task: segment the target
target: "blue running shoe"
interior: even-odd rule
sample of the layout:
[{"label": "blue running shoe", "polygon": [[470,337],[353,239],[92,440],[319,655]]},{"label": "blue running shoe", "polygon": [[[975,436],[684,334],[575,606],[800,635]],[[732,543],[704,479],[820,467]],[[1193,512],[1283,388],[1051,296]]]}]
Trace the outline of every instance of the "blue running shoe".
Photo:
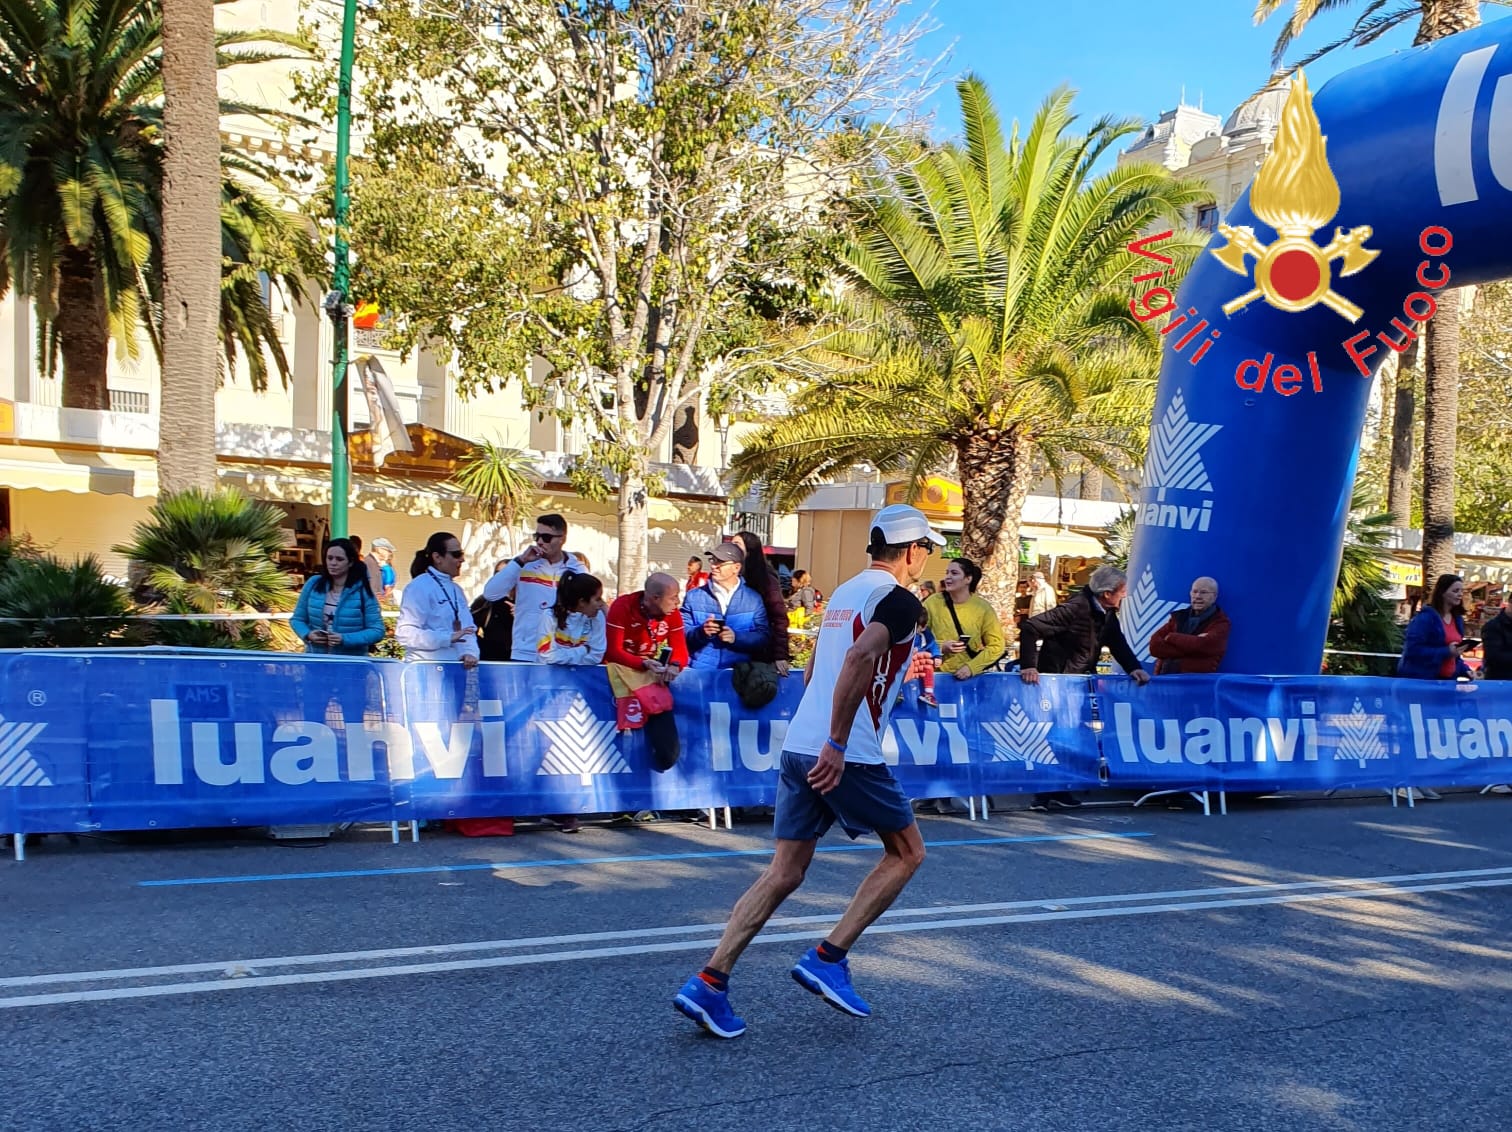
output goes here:
[{"label": "blue running shoe", "polygon": [[872,1009],[856,992],[851,983],[847,958],[835,963],[823,962],[815,948],[808,951],[790,971],[794,980],[809,991],[822,997],[826,1003],[837,1009],[856,1017],[869,1017]]},{"label": "blue running shoe", "polygon": [[744,1021],[732,1012],[727,992],[717,991],[699,976],[694,974],[683,986],[674,999],[674,1008],[715,1036],[725,1039],[732,1039],[744,1034],[746,1027]]}]

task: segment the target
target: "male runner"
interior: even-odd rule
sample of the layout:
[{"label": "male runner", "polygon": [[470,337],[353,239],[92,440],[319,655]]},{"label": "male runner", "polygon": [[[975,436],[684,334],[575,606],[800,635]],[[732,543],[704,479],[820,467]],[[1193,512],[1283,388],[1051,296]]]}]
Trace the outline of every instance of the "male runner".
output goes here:
[{"label": "male runner", "polygon": [[774,820],[776,848],[772,863],[737,903],[709,964],[685,983],[674,1000],[675,1008],[719,1038],[737,1038],[746,1028],[728,1004],[728,978],[738,957],[784,900],[801,885],[818,841],[837,819],[851,839],[872,830],[883,840],[884,857],[860,885],[841,920],[823,943],[807,952],[790,971],[797,982],[835,1008],[857,1017],[870,1016],[870,1006],[852,989],[846,955],[863,931],[892,904],[924,859],[925,849],[908,801],[884,761],[881,744],[900,685],[909,672],[911,647],[923,607],[906,586],[917,582],[932,551],[946,542],[918,509],[895,504],[875,513],[870,532],[871,567],[838,587],[830,597],[805,676],[805,693],[789,727],[782,754]]}]

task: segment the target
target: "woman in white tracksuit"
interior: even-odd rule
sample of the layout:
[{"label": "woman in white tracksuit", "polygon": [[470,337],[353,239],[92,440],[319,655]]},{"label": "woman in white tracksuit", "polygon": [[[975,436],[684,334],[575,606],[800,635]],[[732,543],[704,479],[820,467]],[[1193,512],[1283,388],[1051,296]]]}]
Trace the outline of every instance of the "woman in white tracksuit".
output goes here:
[{"label": "woman in white tracksuit", "polygon": [[463,565],[464,553],[456,536],[439,531],[430,537],[425,547],[416,553],[410,572],[412,581],[403,591],[400,614],[396,628],[396,638],[406,651],[406,659],[418,661],[459,661],[469,669],[479,663],[479,647],[467,597],[455,580]]}]

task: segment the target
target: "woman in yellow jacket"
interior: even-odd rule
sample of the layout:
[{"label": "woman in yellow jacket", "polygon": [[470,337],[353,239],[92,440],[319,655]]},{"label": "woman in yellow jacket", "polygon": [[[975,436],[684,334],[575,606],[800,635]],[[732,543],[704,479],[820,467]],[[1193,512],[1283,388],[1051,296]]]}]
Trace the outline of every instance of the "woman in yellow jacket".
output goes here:
[{"label": "woman in yellow jacket", "polygon": [[951,562],[945,573],[942,590],[925,601],[924,606],[929,615],[930,628],[941,649],[941,669],[961,681],[980,674],[998,663],[1006,652],[1006,641],[998,615],[991,605],[975,593],[982,576],[982,569],[969,559],[959,558]]}]

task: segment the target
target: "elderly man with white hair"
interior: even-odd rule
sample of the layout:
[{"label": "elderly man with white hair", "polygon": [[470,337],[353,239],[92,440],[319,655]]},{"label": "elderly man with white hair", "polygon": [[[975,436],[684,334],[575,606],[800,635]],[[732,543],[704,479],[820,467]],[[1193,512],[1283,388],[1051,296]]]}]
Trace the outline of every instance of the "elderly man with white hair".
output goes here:
[{"label": "elderly man with white hair", "polygon": [[1213,578],[1204,576],[1196,579],[1190,587],[1190,607],[1175,611],[1165,625],[1155,632],[1149,644],[1150,654],[1157,659],[1156,675],[1217,672],[1225,652],[1231,627],[1229,618],[1217,604],[1218,584]]}]

